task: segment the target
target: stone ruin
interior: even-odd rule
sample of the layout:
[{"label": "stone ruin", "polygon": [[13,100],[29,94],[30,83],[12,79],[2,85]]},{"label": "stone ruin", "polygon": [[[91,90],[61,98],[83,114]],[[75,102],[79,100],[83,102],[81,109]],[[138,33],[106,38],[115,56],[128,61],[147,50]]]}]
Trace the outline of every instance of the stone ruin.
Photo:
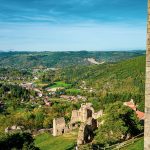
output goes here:
[{"label": "stone ruin", "polygon": [[13,125],[13,126],[5,128],[5,133],[14,133],[12,132],[20,131],[20,132],[24,130],[24,127],[22,126]]},{"label": "stone ruin", "polygon": [[62,133],[67,133],[69,131],[69,127],[66,126],[65,120],[62,116],[61,118],[53,119],[53,136],[58,136],[64,134]]},{"label": "stone ruin", "polygon": [[58,136],[63,134],[64,133],[70,132],[71,130],[76,128],[78,127],[78,123],[80,122],[80,126],[78,134],[77,144],[79,145],[92,141],[92,140],[94,136],[93,132],[98,126],[97,119],[103,115],[103,111],[101,109],[99,112],[95,113],[91,103],[84,103],[86,104],[81,104],[81,108],[78,110],[73,110],[72,113],[71,120],[68,125],[68,126],[66,125],[65,120],[63,117],[55,119],[53,119],[53,136]]},{"label": "stone ruin", "polygon": [[71,122],[69,123],[73,124],[79,122],[86,122],[89,117],[91,117],[95,119],[96,119],[103,115],[103,111],[101,110],[96,113],[94,112],[94,108],[93,108],[91,103],[87,103],[85,104],[81,104],[81,108],[78,110],[74,110],[72,111]]},{"label": "stone ruin", "polygon": [[97,119],[103,115],[103,111],[101,110],[96,113],[94,112],[94,108],[93,108],[91,103],[85,103],[87,104],[82,104],[80,109],[78,110],[76,110],[72,111],[71,124],[72,122],[72,124],[78,121],[78,122],[82,122],[81,123],[78,134],[77,144],[80,145],[87,143],[92,141],[94,136],[93,132],[98,126],[98,124]]},{"label": "stone ruin", "polygon": [[80,145],[91,142],[93,140],[94,136],[93,130],[94,132],[95,128],[96,130],[98,126],[97,125],[97,120],[91,117],[89,117],[86,122],[82,123],[84,122],[82,122],[79,129],[77,141],[77,145]]}]

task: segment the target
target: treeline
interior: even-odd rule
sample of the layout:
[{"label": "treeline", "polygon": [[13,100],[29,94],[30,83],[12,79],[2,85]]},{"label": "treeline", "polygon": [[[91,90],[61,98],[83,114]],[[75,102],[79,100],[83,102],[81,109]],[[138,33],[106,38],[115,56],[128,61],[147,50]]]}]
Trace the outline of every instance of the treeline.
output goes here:
[{"label": "treeline", "polygon": [[76,65],[87,65],[91,64],[87,61],[87,58],[93,58],[97,60],[98,61],[112,62],[116,62],[143,55],[146,52],[144,51],[130,51],[132,52],[126,51],[114,52],[94,51],[85,51],[73,52],[70,51],[66,52],[1,52],[0,55],[0,67],[7,67],[24,68],[33,68],[41,66],[46,67],[57,67],[57,68],[61,67],[72,66],[75,64]]},{"label": "treeline", "polygon": [[137,117],[134,111],[127,107],[123,105],[121,104],[123,103],[116,101],[118,102],[113,103],[109,103],[106,107],[105,112],[104,111],[105,115],[98,121],[103,122],[100,127],[100,128],[97,129],[95,139],[95,143],[100,145],[101,147],[104,146],[106,147],[107,146],[122,142],[131,138],[139,134],[144,131],[143,124]]},{"label": "treeline", "polygon": [[30,69],[19,69],[8,67],[9,68],[5,67],[4,68],[0,68],[0,80],[6,81],[9,80],[26,80],[26,81],[30,79],[32,79],[32,74]]},{"label": "treeline", "polygon": [[11,149],[22,150],[20,149],[25,150],[39,150],[39,148],[37,147],[35,147],[34,142],[34,140],[31,134],[29,133],[15,133],[11,134],[7,134],[2,136],[0,136],[0,150],[13,150]]},{"label": "treeline", "polygon": [[57,75],[59,79],[68,83],[73,83],[73,85],[78,86],[78,87],[83,86],[87,88],[88,89],[93,88],[93,92],[92,93],[87,90],[88,91],[84,93],[89,97],[98,97],[102,107],[105,104],[117,101],[130,101],[130,99],[134,99],[135,103],[137,103],[138,104],[141,111],[144,111],[144,102],[145,80],[145,56],[141,56],[143,57],[139,57],[132,59],[128,60],[117,63],[111,64],[96,65],[84,67],[82,66],[76,66],[67,68],[62,70],[57,73]]},{"label": "treeline", "polygon": [[6,111],[9,112],[4,115],[2,114],[0,114],[0,133],[4,133],[5,128],[13,126],[13,125],[25,127],[24,128],[23,130],[30,130],[31,132],[40,130],[41,129],[49,129],[53,127],[53,120],[54,118],[63,117],[65,118],[66,122],[69,122],[71,117],[72,110],[77,109],[79,109],[80,105],[80,103],[78,104],[74,104],[67,102],[53,102],[53,106],[51,107],[39,107],[27,109],[26,105],[21,105],[24,107],[19,106],[14,110],[11,109],[11,107],[8,107]]},{"label": "treeline", "polygon": [[94,88],[104,91],[127,91],[140,92],[144,90],[145,74],[145,57],[144,56],[140,57],[139,57],[125,61],[119,62],[120,63],[110,64],[96,65],[90,66],[84,67],[86,66],[77,66],[71,67],[64,69],[61,70],[58,75],[61,79],[66,81],[67,82],[75,82],[81,84],[81,81],[86,81],[87,86],[91,86]]},{"label": "treeline", "polygon": [[15,100],[17,99],[19,101],[23,100],[24,101],[28,101],[30,100],[30,96],[32,95],[34,96],[37,94],[33,91],[30,91],[26,89],[19,86],[20,85],[17,85],[13,84],[15,85],[10,84],[0,83],[0,94],[1,100],[7,101],[8,100]]}]

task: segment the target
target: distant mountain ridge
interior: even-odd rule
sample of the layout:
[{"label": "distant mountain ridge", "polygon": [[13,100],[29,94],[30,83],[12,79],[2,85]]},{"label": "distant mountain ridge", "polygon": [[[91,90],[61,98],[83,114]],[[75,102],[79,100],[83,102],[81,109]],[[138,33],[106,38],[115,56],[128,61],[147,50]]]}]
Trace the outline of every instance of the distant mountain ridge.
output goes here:
[{"label": "distant mountain ridge", "polygon": [[135,57],[143,55],[145,55],[145,51],[76,51],[56,52],[48,52],[44,51],[46,52],[0,52],[0,67],[8,67],[27,68],[36,68],[40,66],[41,67],[55,67],[57,68],[70,66],[75,65],[88,65],[92,64],[87,60],[90,58],[100,63],[103,62],[117,62],[123,60],[129,59]]}]

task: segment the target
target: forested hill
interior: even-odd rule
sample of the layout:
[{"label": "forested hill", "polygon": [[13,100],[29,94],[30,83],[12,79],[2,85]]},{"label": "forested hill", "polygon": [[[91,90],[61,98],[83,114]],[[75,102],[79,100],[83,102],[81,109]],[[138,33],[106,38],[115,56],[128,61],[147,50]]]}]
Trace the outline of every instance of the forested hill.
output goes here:
[{"label": "forested hill", "polygon": [[27,68],[48,67],[52,67],[57,68],[75,65],[87,65],[97,63],[97,64],[107,62],[117,62],[123,60],[129,59],[135,57],[145,54],[145,51],[112,51],[108,52],[100,51],[85,51],[73,52],[69,51],[67,52],[0,52],[0,67],[8,67],[23,68]]},{"label": "forested hill", "polygon": [[140,56],[138,57],[134,58],[116,63],[108,63],[100,65],[96,65],[86,66],[87,67],[82,66],[70,67],[62,70],[60,75],[62,79],[72,83],[72,82],[77,83],[81,86],[85,82],[87,87],[92,87],[97,91],[102,94],[110,93],[117,94],[129,93],[124,95],[133,94],[139,94],[144,95],[144,91],[145,73],[145,56]]}]

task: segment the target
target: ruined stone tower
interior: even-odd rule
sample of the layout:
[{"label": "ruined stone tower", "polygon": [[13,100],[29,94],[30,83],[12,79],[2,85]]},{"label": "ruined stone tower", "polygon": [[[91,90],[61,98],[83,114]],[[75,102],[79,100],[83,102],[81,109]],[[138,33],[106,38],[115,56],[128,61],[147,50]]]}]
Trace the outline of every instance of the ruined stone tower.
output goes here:
[{"label": "ruined stone tower", "polygon": [[145,94],[145,122],[144,137],[144,150],[150,150],[150,0],[148,0],[148,16],[147,31],[147,44],[146,59],[146,79]]},{"label": "ruined stone tower", "polygon": [[55,136],[62,135],[65,131],[66,133],[67,128],[66,127],[65,121],[63,117],[59,118],[55,119],[54,117],[53,122],[53,136]]}]

